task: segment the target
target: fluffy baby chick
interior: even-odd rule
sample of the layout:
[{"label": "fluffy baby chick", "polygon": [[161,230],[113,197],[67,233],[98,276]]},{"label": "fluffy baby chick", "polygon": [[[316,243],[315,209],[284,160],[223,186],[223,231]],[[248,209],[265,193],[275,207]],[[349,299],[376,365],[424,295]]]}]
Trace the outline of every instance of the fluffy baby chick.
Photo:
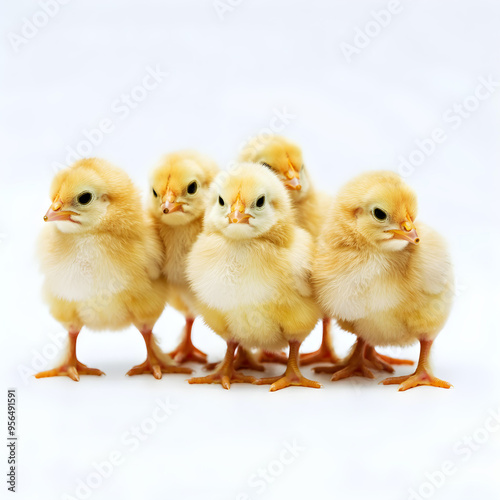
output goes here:
[{"label": "fluffy baby chick", "polygon": [[[328,209],[332,202],[332,197],[325,193],[315,189],[305,166],[302,153],[300,147],[284,137],[274,135],[272,136],[259,136],[253,139],[244,147],[240,157],[244,161],[253,161],[265,165],[277,174],[289,191],[293,204],[296,209],[298,224],[312,235],[315,241],[319,235]],[[337,363],[339,359],[334,350],[330,334],[331,324],[331,319],[326,316],[323,320],[322,341],[319,350],[301,355],[301,364],[306,365],[321,362]],[[369,347],[365,353],[371,364],[390,372],[394,371],[390,364],[413,364],[411,360],[398,359],[376,353],[373,347]],[[278,360],[275,354],[264,353],[260,360]]]},{"label": "fluffy baby chick", "polygon": [[[296,219],[299,226],[309,232],[314,240],[318,236],[324,219],[325,209],[331,202],[331,198],[325,193],[317,191],[312,184],[308,171],[305,166],[301,149],[298,145],[281,136],[271,135],[253,137],[244,147],[238,158],[242,161],[248,161],[263,165],[272,170],[280,179],[288,190],[293,205],[296,209]],[[335,353],[332,343],[330,331],[331,325],[330,318],[324,318],[322,340],[320,347],[317,351],[301,355],[301,364],[305,365],[320,362],[327,362],[336,363],[339,359]],[[282,353],[263,352],[260,356],[260,361],[269,361],[282,362],[287,357]]]},{"label": "fluffy baby chick", "polygon": [[445,243],[437,232],[421,223],[414,223],[418,209],[416,196],[397,174],[387,171],[364,173],[350,182],[341,190],[328,215],[325,226],[320,236],[313,268],[313,281],[321,307],[338,320],[341,327],[357,335],[359,339],[354,352],[345,366],[329,368],[328,372],[334,372],[332,381],[355,375],[374,377],[367,367],[364,353],[367,345],[390,345],[405,346],[419,340],[421,348],[418,366],[412,375],[385,379],[383,384],[400,384],[399,391],[422,385],[450,388],[450,384],[433,376],[429,363],[429,353],[434,340],[444,325],[450,311],[453,293],[453,272]]},{"label": "fluffy baby chick", "polygon": [[206,207],[208,188],[218,171],[217,165],[207,157],[192,151],[181,151],[164,156],[151,174],[150,213],[154,220],[156,228],[165,248],[162,270],[169,283],[167,302],[183,314],[186,321],[180,344],[169,355],[180,363],[191,361],[205,363],[207,355],[193,345],[191,337],[192,326],[196,316],[195,301],[185,274],[187,256],[192,246],[202,229],[204,211]]},{"label": "fluffy baby chick", "polygon": [[227,341],[226,357],[214,373],[206,377],[190,379],[189,383],[221,383],[227,390],[232,382],[251,382],[256,380],[236,372],[233,365],[235,348],[239,345],[247,349],[256,347],[273,351],[290,345],[290,353],[287,368],[283,376],[263,379],[257,383],[271,383],[271,392],[292,385],[320,388],[318,383],[302,377],[298,365],[298,351],[301,343],[314,327],[321,314],[312,295],[309,279],[312,240],[309,234],[296,226],[290,201],[285,189],[277,177],[266,167],[242,162],[232,173],[221,173],[214,181],[212,202],[206,210],[204,231],[194,245],[188,258],[187,275],[199,301],[204,320],[214,331]]},{"label": "fluffy baby chick", "polygon": [[76,357],[77,338],[83,326],[96,330],[118,330],[133,324],[142,333],[147,349],[147,359],[143,364],[131,369],[127,374],[151,373],[158,379],[165,373],[191,373],[188,369],[175,366],[170,358],[161,352],[152,333],[152,328],[164,309],[166,288],[165,278],[160,277],[161,245],[150,222],[145,217],[138,192],[129,178],[123,171],[100,159],[85,159],[77,162],[71,167],[61,171],[54,178],[50,192],[52,203],[44,218],[48,223],[41,232],[39,251],[42,272],[45,276],[44,295],[50,306],[51,314],[68,330],[69,344],[63,363],[57,368],[37,374],[37,378],[65,375],[78,382],[80,375],[102,375],[101,371],[82,364]]}]

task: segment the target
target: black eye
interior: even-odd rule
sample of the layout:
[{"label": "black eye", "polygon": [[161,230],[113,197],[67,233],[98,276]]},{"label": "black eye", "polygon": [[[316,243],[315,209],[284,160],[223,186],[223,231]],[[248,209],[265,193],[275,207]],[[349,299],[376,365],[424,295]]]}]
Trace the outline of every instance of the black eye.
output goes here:
[{"label": "black eye", "polygon": [[380,221],[385,221],[387,218],[387,213],[381,209],[377,208],[376,207],[373,211],[373,214],[376,219]]},{"label": "black eye", "polygon": [[80,194],[77,199],[78,203],[82,205],[86,205],[89,204],[92,199],[92,194],[89,192],[84,192]]},{"label": "black eye", "polygon": [[159,196],[158,195],[156,191],[155,191],[153,187],[152,191],[155,198]]},{"label": "black eye", "polygon": [[188,185],[187,190],[188,194],[190,194],[192,195],[196,193],[198,188],[197,182],[195,180]]},{"label": "black eye", "polygon": [[219,196],[219,204],[220,206],[224,206],[225,204],[225,203],[221,196]]},{"label": "black eye", "polygon": [[264,206],[265,200],[265,196],[262,196],[258,198],[256,202],[256,207],[261,208]]},{"label": "black eye", "polygon": [[272,167],[267,163],[266,162],[262,162],[262,165],[272,170]]}]

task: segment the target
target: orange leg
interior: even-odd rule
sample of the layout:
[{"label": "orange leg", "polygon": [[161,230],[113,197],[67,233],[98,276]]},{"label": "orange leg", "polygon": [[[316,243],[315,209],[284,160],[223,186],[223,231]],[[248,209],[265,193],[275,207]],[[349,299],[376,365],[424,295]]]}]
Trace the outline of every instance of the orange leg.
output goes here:
[{"label": "orange leg", "polygon": [[[239,345],[237,348],[233,366],[234,366],[234,370],[239,370],[248,369],[256,371],[265,371],[265,366],[257,362],[254,355],[250,350],[246,349]],[[211,371],[215,369],[221,362],[215,362],[213,363],[208,363],[202,368],[207,371]]]},{"label": "orange leg", "polygon": [[259,362],[264,363],[275,363],[282,364],[286,365],[288,361],[288,355],[284,352],[277,352],[265,350],[261,350],[258,359]]},{"label": "orange leg", "polygon": [[404,391],[408,389],[423,385],[438,387],[447,389],[451,387],[451,384],[435,377],[432,373],[430,366],[429,359],[430,351],[433,341],[429,340],[420,340],[420,346],[421,346],[419,359],[417,367],[415,371],[412,375],[388,378],[380,382],[385,385],[396,384],[400,384],[398,391]]},{"label": "orange leg", "polygon": [[43,378],[57,376],[67,376],[75,381],[79,381],[81,375],[95,375],[99,376],[105,374],[101,370],[90,368],[78,361],[76,354],[76,346],[77,338],[80,332],[72,332],[68,332],[69,338],[68,356],[62,365],[56,368],[38,373],[34,376],[37,378]]},{"label": "orange leg", "polygon": [[300,359],[301,365],[307,365],[317,363],[329,362],[335,364],[339,362],[339,359],[335,352],[332,344],[330,331],[331,327],[331,318],[323,318],[323,329],[322,340],[319,350],[309,353],[301,354]]},{"label": "orange leg", "polygon": [[236,356],[234,360],[234,369],[239,370],[246,369],[258,371],[265,371],[265,366],[257,362],[254,355],[251,351],[240,346],[239,345],[236,352]]},{"label": "orange leg", "polygon": [[191,333],[194,320],[193,318],[186,318],[185,328],[182,335],[182,339],[178,346],[168,355],[176,362],[182,364],[182,363],[191,361],[203,364],[206,363],[207,355],[193,345]]},{"label": "orange leg", "polygon": [[147,358],[142,364],[135,366],[126,373],[130,376],[144,374],[152,374],[157,379],[162,379],[162,373],[181,373],[188,374],[192,373],[192,369],[176,366],[167,354],[162,353],[154,338],[151,330],[146,331],[141,331],[147,348]]},{"label": "orange leg", "polygon": [[315,373],[333,373],[331,380],[336,381],[353,376],[357,376],[369,378],[374,378],[373,374],[367,367],[367,361],[365,355],[367,345],[365,341],[358,337],[351,355],[342,363],[335,366],[327,366],[314,368]]},{"label": "orange leg", "polygon": [[221,384],[224,389],[230,389],[231,383],[252,383],[256,380],[255,377],[247,376],[236,371],[234,367],[235,350],[238,345],[235,341],[228,341],[226,353],[223,361],[218,366],[214,373],[204,377],[197,377],[187,380],[191,384],[208,384],[217,383]]},{"label": "orange leg", "polygon": [[298,386],[316,388],[321,388],[321,384],[303,377],[300,371],[298,363],[299,359],[298,353],[301,342],[295,341],[289,341],[290,349],[286,371],[282,376],[265,378],[256,380],[257,385],[271,384],[270,390],[272,392],[291,386]]},{"label": "orange leg", "polygon": [[[378,353],[373,346],[367,345],[365,353],[366,358],[374,363],[374,368],[387,371],[391,373],[395,370],[392,369],[390,371],[386,365],[413,365],[414,363],[412,360],[395,358]],[[380,367],[377,367],[378,363]],[[379,361],[381,364],[380,366]]]}]

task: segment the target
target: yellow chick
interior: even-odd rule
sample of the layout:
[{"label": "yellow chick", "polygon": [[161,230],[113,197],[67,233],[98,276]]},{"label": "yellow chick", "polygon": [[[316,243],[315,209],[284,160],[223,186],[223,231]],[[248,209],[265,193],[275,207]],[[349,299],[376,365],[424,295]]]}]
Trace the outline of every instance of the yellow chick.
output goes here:
[{"label": "yellow chick", "polygon": [[164,156],[151,174],[151,187],[149,201],[150,213],[155,222],[155,226],[164,246],[164,258],[162,264],[162,271],[169,283],[167,302],[184,315],[186,321],[180,344],[169,355],[178,363],[190,361],[205,363],[207,355],[193,345],[191,337],[192,326],[196,315],[195,300],[185,274],[187,256],[193,244],[202,230],[204,214],[209,186],[219,169],[213,161],[205,156],[192,151],[178,151]]},{"label": "yellow chick", "polygon": [[[243,149],[239,159],[243,161],[253,161],[267,166],[278,175],[288,190],[297,214],[297,224],[311,234],[315,241],[319,235],[326,216],[327,208],[331,205],[333,198],[329,195],[315,189],[305,165],[300,147],[282,136],[270,135],[254,137]],[[331,337],[331,319],[326,317],[322,320],[323,326],[322,339],[320,347],[317,351],[301,354],[301,365],[307,365],[322,362],[338,363],[339,359],[334,350]],[[412,360],[398,359],[377,353],[373,347],[368,347],[365,352],[366,357],[370,362],[370,366],[391,372],[395,371],[389,364],[404,365],[413,365]],[[281,353],[269,353],[265,352],[260,357],[260,361],[275,361],[280,362]]]},{"label": "yellow chick", "polygon": [[450,312],[453,294],[453,271],[445,243],[437,232],[421,223],[414,223],[417,213],[417,197],[396,173],[385,171],[364,173],[348,183],[340,192],[329,213],[318,242],[313,268],[313,281],[319,302],[325,312],[338,320],[339,326],[359,336],[355,350],[344,366],[330,367],[323,371],[334,372],[332,381],[356,375],[374,378],[367,366],[365,351],[367,346],[382,345],[406,346],[416,341],[420,342],[420,359],[413,375],[385,379],[383,384],[400,384],[399,391],[422,385],[450,388],[450,384],[433,376],[429,363],[429,353],[434,340],[444,325]]},{"label": "yellow chick", "polygon": [[44,294],[54,318],[67,329],[69,338],[68,348],[62,364],[54,369],[39,373],[35,377],[67,376],[76,381],[83,375],[102,375],[103,371],[87,367],[76,358],[76,345],[78,336],[83,326],[96,330],[118,330],[133,324],[142,333],[147,349],[147,359],[143,364],[131,369],[127,374],[151,373],[159,380],[163,373],[191,373],[188,369],[177,367],[168,356],[161,352],[152,333],[153,327],[165,307],[166,283],[160,272],[161,245],[150,222],[145,217],[138,192],[130,179],[123,171],[100,159],[84,159],[61,171],[54,178],[50,192],[52,203],[44,218],[47,223],[40,236],[39,253],[44,280]]},{"label": "yellow chick", "polygon": [[[189,380],[191,384],[210,383],[221,383],[227,390],[232,382],[245,382],[270,383],[272,391],[295,385],[319,388],[320,384],[302,377],[298,365],[298,351],[301,343],[314,327],[321,314],[313,297],[310,282],[310,258],[312,250],[312,241],[309,234],[296,226],[292,206],[284,186],[267,167],[242,162],[234,171],[221,173],[214,181],[212,201],[206,211],[204,229],[188,257],[187,274],[192,287],[199,301],[204,320],[214,331],[227,341],[226,357],[214,373],[208,376]],[[281,349],[288,344],[290,348],[288,363],[283,376],[257,380],[234,371],[234,350],[239,345],[246,349],[259,348],[273,351]]]},{"label": "yellow chick", "polygon": [[[332,200],[330,196],[315,189],[311,181],[309,173],[304,164],[302,152],[299,146],[284,137],[276,135],[262,135],[253,138],[244,146],[239,156],[240,161],[254,162],[266,166],[276,174],[288,190],[293,205],[296,209],[296,221],[299,226],[309,232],[314,239],[318,237],[325,215],[325,207],[329,206]],[[331,338],[331,318],[324,318],[322,340],[320,347],[317,351],[301,355],[301,364],[306,365],[319,362],[326,362],[337,363],[339,359],[334,350]],[[259,360],[265,362],[286,362],[287,356],[283,353],[273,353],[265,351],[260,354]]]}]

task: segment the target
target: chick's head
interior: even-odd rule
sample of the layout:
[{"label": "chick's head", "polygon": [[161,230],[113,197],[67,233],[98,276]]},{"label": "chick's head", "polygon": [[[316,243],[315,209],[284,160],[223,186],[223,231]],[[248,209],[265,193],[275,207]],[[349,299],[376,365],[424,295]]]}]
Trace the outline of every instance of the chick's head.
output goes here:
[{"label": "chick's head", "polygon": [[212,186],[212,198],[205,215],[205,226],[207,230],[219,232],[229,239],[238,240],[256,238],[270,232],[281,225],[285,226],[294,217],[291,203],[285,188],[276,176],[266,167],[252,163],[240,163],[230,172],[222,172],[216,177]]},{"label": "chick's head", "polygon": [[301,149],[294,143],[281,136],[274,135],[270,136],[258,136],[250,140],[244,147],[240,156],[241,161],[248,161],[258,163],[265,166],[274,172],[283,183],[288,190],[293,201],[296,201],[303,197],[308,192],[310,185],[309,177],[305,168]]},{"label": "chick's head", "polygon": [[122,171],[104,160],[93,158],[78,161],[70,167],[60,171],[54,178],[50,189],[51,205],[44,217],[45,222],[53,222],[60,231],[66,233],[79,233],[95,230],[105,230],[109,224],[113,224],[114,217],[126,217],[135,213],[140,200],[130,178]]},{"label": "chick's head", "polygon": [[362,174],[348,183],[340,193],[337,202],[338,210],[335,211],[334,217],[339,217],[346,231],[350,231],[360,237],[363,242],[377,246],[382,250],[395,251],[401,250],[409,244],[418,244],[420,239],[415,228],[414,223],[417,213],[417,199],[415,193],[404,183],[398,174],[388,171],[375,171]]},{"label": "chick's head", "polygon": [[151,184],[150,203],[154,213],[165,225],[184,225],[202,216],[205,209],[210,185],[218,170],[216,164],[208,158],[194,152],[182,151],[164,156],[157,167],[153,171],[151,177]]}]

